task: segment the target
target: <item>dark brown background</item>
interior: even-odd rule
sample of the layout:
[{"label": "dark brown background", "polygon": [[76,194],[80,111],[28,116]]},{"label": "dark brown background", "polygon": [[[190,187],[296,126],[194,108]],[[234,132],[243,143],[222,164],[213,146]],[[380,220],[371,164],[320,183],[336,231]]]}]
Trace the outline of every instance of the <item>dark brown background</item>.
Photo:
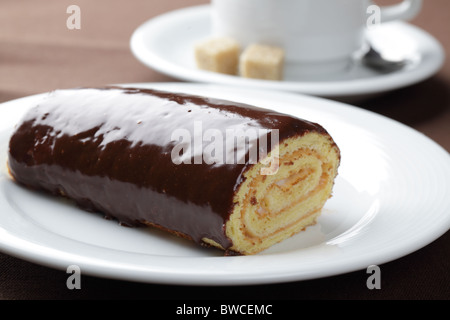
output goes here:
[{"label": "dark brown background", "polygon": [[[143,66],[134,58],[129,48],[129,40],[132,33],[139,25],[150,18],[174,9],[200,4],[208,3],[208,0],[134,0],[130,1],[118,0],[1,0],[0,5],[0,102],[59,88],[133,82],[154,82],[177,81]],[[242,287],[184,287],[144,284],[82,276],[82,290],[68,290],[66,286],[67,273],[47,268],[0,253],[0,299],[226,299],[450,299],[450,231],[443,236],[423,249],[382,266],[382,290],[369,290],[366,286],[367,275],[365,270],[328,278],[283,284]],[[410,126],[425,134],[450,151],[450,63],[446,63],[440,72],[428,80],[414,86],[396,91],[375,99],[360,102],[357,106],[369,109],[397,120]],[[450,47],[450,0],[425,0],[423,11],[412,23],[424,29],[436,37],[449,53]],[[67,7],[72,4],[80,5],[83,23],[80,31],[66,29]],[[390,0],[377,1],[381,4],[397,2]]]}]

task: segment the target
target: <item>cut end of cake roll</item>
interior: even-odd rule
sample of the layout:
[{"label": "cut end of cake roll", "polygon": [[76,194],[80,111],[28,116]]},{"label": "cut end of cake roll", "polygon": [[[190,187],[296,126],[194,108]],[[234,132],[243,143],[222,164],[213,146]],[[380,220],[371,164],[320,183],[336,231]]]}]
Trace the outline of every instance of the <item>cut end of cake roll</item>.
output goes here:
[{"label": "cut end of cake roll", "polygon": [[309,132],[301,136],[289,138],[283,141],[269,153],[266,159],[271,159],[272,169],[274,168],[273,161],[277,162],[275,174],[262,174],[267,168],[268,161],[260,161],[243,174],[245,178],[235,194],[233,211],[226,224],[226,233],[234,245],[227,250],[245,255],[256,254],[298,233],[307,227],[315,224],[325,203],[331,196],[335,178],[337,174],[340,161],[340,151],[329,135],[316,132]]}]

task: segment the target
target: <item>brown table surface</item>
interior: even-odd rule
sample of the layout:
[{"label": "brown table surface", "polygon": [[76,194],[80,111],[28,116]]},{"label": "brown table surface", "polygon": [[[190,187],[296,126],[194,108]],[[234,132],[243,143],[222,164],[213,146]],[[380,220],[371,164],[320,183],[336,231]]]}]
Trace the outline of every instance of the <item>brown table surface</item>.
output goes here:
[{"label": "brown table surface", "polygon": [[[1,0],[0,5],[0,102],[6,101],[59,88],[120,83],[178,81],[167,76],[146,68],[135,59],[129,48],[129,40],[133,31],[147,19],[178,8],[207,3],[207,0],[134,0],[130,1],[108,0],[37,0]],[[206,287],[174,286],[138,283],[87,276],[81,275],[81,290],[70,290],[66,288],[67,273],[63,270],[57,270],[22,260],[0,252],[0,299],[181,299],[425,299],[450,299],[450,231],[446,234],[422,249],[381,266],[381,290],[369,290],[366,285],[368,274],[363,270],[326,278],[280,284],[233,287]],[[422,83],[369,100],[359,102],[357,106],[383,114],[412,127],[430,137],[450,152],[450,61],[439,73]],[[450,53],[450,0],[425,0],[423,11],[412,22],[436,37]],[[81,9],[81,30],[70,30],[66,27],[67,7],[75,2]],[[379,3],[391,3],[396,1],[385,0]]]}]

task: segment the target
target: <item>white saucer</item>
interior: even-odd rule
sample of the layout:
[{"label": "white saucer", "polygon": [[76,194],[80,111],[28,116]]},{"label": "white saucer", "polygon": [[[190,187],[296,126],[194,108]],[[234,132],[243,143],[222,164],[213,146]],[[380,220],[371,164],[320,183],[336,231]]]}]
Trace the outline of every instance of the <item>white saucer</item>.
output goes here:
[{"label": "white saucer", "polygon": [[143,24],[133,33],[130,43],[131,50],[139,61],[151,68],[175,78],[188,81],[232,85],[242,87],[288,91],[328,97],[353,97],[376,94],[411,85],[419,82],[435,74],[442,67],[445,57],[444,51],[439,42],[430,35],[422,30],[409,24],[401,22],[389,23],[378,27],[376,31],[372,32],[371,38],[381,47],[388,45],[390,51],[408,51],[414,60],[407,68],[388,74],[381,74],[356,63],[346,71],[338,74],[317,76],[302,76],[297,73],[295,66],[286,66],[285,80],[280,82],[276,81],[255,80],[219,74],[200,70],[196,68],[193,52],[193,47],[195,43],[210,36],[211,29],[209,4],[181,9],[164,14],[148,21]]},{"label": "white saucer", "polygon": [[450,157],[448,153],[424,135],[397,122],[368,111],[333,101],[297,94],[213,85],[180,83],[129,84],[170,91],[198,94],[252,104],[290,114],[320,123],[329,131],[341,150],[342,160],[332,197],[326,204],[317,224],[255,256],[224,257],[220,250],[207,250],[187,241],[150,228],[126,228],[95,214],[84,211],[70,203],[23,188],[14,183],[7,172],[6,163],[9,138],[16,124],[26,110],[40,101],[42,94],[0,104],[0,250],[29,261],[64,270],[71,265],[79,265],[82,275],[155,283],[194,285],[245,285],[296,281],[324,277],[364,269],[373,264],[379,265],[406,255],[427,245],[449,230],[450,226]]}]

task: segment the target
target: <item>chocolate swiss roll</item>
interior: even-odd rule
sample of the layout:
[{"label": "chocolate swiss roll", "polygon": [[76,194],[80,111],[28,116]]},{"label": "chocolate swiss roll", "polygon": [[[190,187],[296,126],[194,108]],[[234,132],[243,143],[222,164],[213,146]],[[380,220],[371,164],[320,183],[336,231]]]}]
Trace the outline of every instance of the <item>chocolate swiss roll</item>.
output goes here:
[{"label": "chocolate swiss roll", "polygon": [[8,163],[10,172],[15,181],[29,188],[39,189],[71,199],[83,209],[100,213],[127,226],[153,226],[204,245],[217,247],[229,254],[255,254],[301,231],[315,222],[332,191],[340,160],[340,151],[326,130],[319,125],[284,114],[243,104],[192,95],[145,89],[108,87],[104,88],[82,88],[53,91],[31,108],[17,126],[10,140]]}]

